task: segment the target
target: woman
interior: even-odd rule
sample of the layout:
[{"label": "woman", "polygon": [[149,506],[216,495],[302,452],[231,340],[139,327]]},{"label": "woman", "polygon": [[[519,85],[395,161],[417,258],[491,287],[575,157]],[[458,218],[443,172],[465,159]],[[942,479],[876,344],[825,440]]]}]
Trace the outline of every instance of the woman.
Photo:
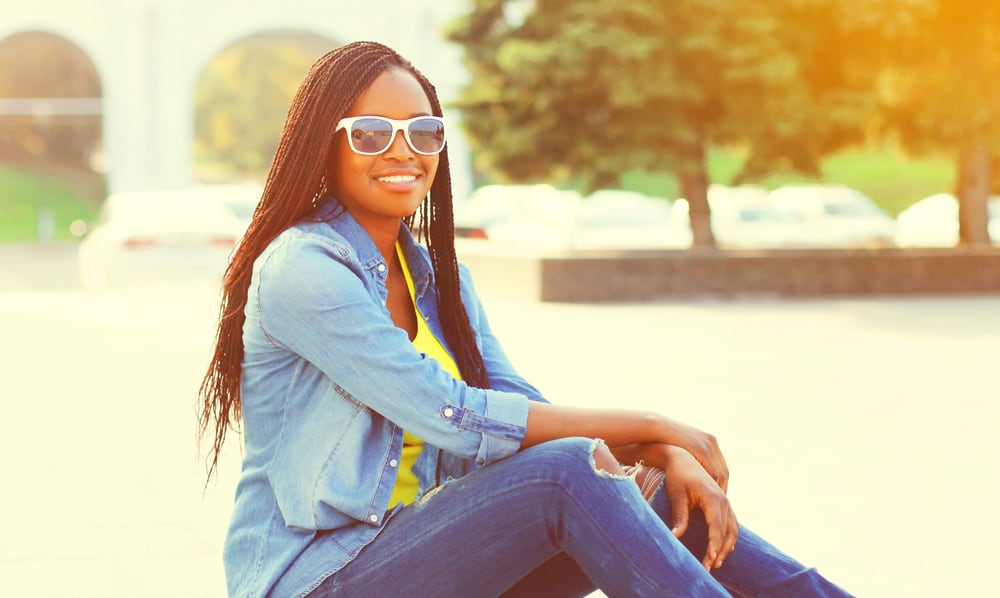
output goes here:
[{"label": "woman", "polygon": [[[363,41],[338,48],[316,62],[294,98],[261,203],[227,273],[216,351],[202,387],[202,430],[215,426],[213,472],[228,426],[243,423],[244,460],[224,556],[229,591],[232,596],[582,596],[598,588],[612,596],[756,596],[843,596],[843,592],[739,526],[725,495],[729,473],[714,437],[657,414],[622,410],[588,410],[551,405],[512,368],[491,331],[468,274],[455,259],[448,160],[441,108],[433,86],[408,62],[386,46]],[[409,233],[416,211],[425,249]]]}]

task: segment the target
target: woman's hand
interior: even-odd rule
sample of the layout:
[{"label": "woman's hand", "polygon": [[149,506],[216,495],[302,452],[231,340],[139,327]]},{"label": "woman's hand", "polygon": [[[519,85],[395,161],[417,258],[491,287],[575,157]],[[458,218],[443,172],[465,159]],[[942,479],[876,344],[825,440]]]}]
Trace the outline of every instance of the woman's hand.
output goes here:
[{"label": "woman's hand", "polygon": [[733,551],[738,535],[739,525],[725,492],[707,473],[691,454],[678,446],[664,445],[665,489],[671,505],[671,530],[678,539],[686,533],[691,510],[697,508],[703,512],[708,528],[707,550],[701,562],[708,572],[713,568],[721,567],[725,559]]},{"label": "woman's hand", "polygon": [[686,424],[652,412],[611,409],[592,409],[535,402],[530,400],[526,432],[521,448],[526,448],[545,441],[570,436],[601,438],[612,448],[635,444],[667,444],[681,447],[693,455],[724,492],[728,490],[729,471],[715,437]]},{"label": "woman's hand", "polygon": [[683,449],[697,460],[708,474],[717,484],[724,494],[728,491],[729,469],[718,445],[716,437],[683,423],[664,417],[667,430],[665,443],[679,447]]}]

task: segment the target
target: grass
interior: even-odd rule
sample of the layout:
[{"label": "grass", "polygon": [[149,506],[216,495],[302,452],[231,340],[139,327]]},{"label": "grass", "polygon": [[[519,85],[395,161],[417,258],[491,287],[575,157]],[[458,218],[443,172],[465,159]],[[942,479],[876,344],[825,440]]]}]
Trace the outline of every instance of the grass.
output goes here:
[{"label": "grass", "polygon": [[0,243],[36,241],[40,239],[39,220],[47,211],[53,219],[52,240],[68,240],[74,238],[70,230],[71,223],[76,220],[92,221],[97,213],[99,202],[103,195],[103,183],[97,174],[65,171],[46,174],[31,173],[14,166],[0,164]]},{"label": "grass", "polygon": [[[840,183],[859,190],[867,194],[888,213],[893,216],[920,199],[934,193],[950,191],[954,186],[955,170],[954,162],[941,158],[910,159],[894,148],[873,148],[851,151],[831,156],[821,165],[821,177],[812,178],[797,174],[776,174],[758,183],[770,189],[786,184],[803,182],[808,183]],[[623,176],[623,187],[653,196],[672,198],[680,196],[676,180],[671,176],[632,171]],[[711,181],[717,183],[728,183],[739,172],[743,158],[735,151],[715,150],[709,153],[708,168]]]}]

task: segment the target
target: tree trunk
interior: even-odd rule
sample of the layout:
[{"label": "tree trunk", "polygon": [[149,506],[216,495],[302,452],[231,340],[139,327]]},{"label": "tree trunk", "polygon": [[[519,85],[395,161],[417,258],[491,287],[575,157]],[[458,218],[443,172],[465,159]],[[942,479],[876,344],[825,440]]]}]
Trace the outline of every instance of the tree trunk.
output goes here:
[{"label": "tree trunk", "polygon": [[689,216],[692,233],[692,248],[699,249],[714,249],[716,244],[713,232],[711,227],[710,210],[707,199],[707,193],[709,181],[705,165],[705,156],[703,148],[699,148],[698,160],[683,168],[678,173],[681,193],[688,203]]},{"label": "tree trunk", "polygon": [[960,157],[957,187],[957,195],[959,206],[959,246],[990,245],[987,204],[991,187],[991,155],[989,149],[980,145],[966,149]]}]

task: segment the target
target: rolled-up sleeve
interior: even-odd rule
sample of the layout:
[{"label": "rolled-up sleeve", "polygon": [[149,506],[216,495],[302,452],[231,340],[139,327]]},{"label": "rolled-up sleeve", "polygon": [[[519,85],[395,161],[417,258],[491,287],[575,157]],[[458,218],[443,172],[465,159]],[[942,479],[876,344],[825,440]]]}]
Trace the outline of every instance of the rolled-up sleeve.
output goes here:
[{"label": "rolled-up sleeve", "polygon": [[416,351],[405,332],[394,325],[386,309],[368,293],[359,274],[346,265],[342,249],[321,239],[304,236],[291,239],[274,249],[281,259],[267,259],[259,268],[256,288],[262,331],[271,342],[300,356],[330,379],[334,392],[315,400],[352,400],[446,451],[484,465],[517,452],[524,437],[529,402],[524,393],[502,390],[473,388],[444,371],[437,362]]}]

